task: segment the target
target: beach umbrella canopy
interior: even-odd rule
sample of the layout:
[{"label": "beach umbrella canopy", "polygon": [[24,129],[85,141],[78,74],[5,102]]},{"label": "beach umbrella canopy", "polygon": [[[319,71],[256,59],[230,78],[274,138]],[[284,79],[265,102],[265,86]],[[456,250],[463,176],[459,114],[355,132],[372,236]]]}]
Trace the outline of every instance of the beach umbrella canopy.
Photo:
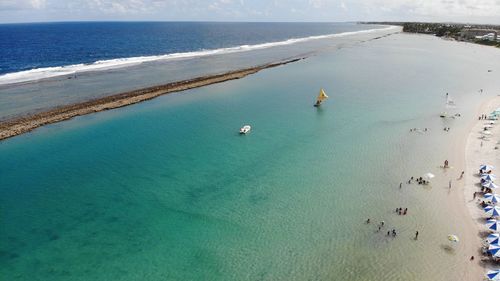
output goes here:
[{"label": "beach umbrella canopy", "polygon": [[423,177],[429,180],[435,177],[435,175],[431,173],[427,173],[423,175]]},{"label": "beach umbrella canopy", "polygon": [[494,220],[488,220],[486,224],[489,230],[498,231],[500,230],[500,221]]},{"label": "beach umbrella canopy", "polygon": [[484,135],[490,135],[493,134],[489,131],[482,131],[481,133]]},{"label": "beach umbrella canopy", "polygon": [[490,128],[494,127],[490,124],[487,124],[482,127],[486,128]]},{"label": "beach umbrella canopy", "polygon": [[500,270],[491,270],[486,273],[486,278],[487,276],[488,280],[500,280]]},{"label": "beach umbrella canopy", "polygon": [[480,166],[480,170],[486,171],[490,171],[494,169],[495,167],[491,165],[485,164],[481,165]]},{"label": "beach umbrella canopy", "polygon": [[496,232],[494,233],[492,233],[488,235],[486,239],[489,242],[487,243],[494,244],[498,244],[500,236],[500,234]]},{"label": "beach umbrella canopy", "polygon": [[458,236],[451,234],[449,235],[448,236],[448,240],[452,242],[459,242],[459,240]]},{"label": "beach umbrella canopy", "polygon": [[491,181],[487,181],[483,183],[482,186],[490,189],[497,189],[498,187],[499,186],[495,184]]},{"label": "beach umbrella canopy", "polygon": [[484,210],[487,214],[491,216],[496,217],[500,216],[500,207],[496,206],[490,206],[492,205],[485,207]]},{"label": "beach umbrella canopy", "polygon": [[481,177],[483,180],[488,181],[494,181],[496,180],[496,176],[493,174],[482,174]]},{"label": "beach umbrella canopy", "polygon": [[493,256],[498,257],[500,256],[500,245],[496,244],[490,244],[488,248],[488,252],[493,255]]},{"label": "beach umbrella canopy", "polygon": [[500,198],[497,194],[487,193],[484,195],[484,199],[496,204],[496,203],[500,202]]}]

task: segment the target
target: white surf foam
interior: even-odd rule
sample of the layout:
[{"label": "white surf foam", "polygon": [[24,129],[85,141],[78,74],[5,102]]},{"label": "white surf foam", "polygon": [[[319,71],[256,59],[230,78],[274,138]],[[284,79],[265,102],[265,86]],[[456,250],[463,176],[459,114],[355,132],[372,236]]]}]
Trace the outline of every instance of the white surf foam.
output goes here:
[{"label": "white surf foam", "polygon": [[391,25],[390,27],[332,34],[289,39],[284,41],[273,42],[251,45],[243,45],[235,47],[223,48],[218,49],[176,53],[162,55],[133,57],[97,61],[89,64],[78,64],[63,66],[38,68],[29,70],[0,75],[0,85],[4,85],[18,83],[22,83],[44,79],[92,71],[99,71],[119,68],[136,65],[147,62],[172,60],[175,59],[185,59],[201,57],[222,54],[235,53],[268,48],[287,45],[314,40],[339,37],[343,37],[353,35],[397,28]]}]

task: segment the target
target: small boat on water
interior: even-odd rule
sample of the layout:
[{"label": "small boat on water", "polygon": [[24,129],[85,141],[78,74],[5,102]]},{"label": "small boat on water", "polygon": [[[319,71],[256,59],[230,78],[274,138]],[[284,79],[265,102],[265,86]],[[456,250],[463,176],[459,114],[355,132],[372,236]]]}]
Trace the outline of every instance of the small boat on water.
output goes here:
[{"label": "small boat on water", "polygon": [[442,112],[440,115],[441,118],[446,118],[447,116],[447,112]]},{"label": "small boat on water", "polygon": [[251,126],[249,125],[245,125],[241,128],[240,129],[239,133],[242,134],[246,134],[251,130]]},{"label": "small boat on water", "polygon": [[316,107],[320,106],[324,100],[328,99],[328,97],[324,91],[324,89],[321,89],[318,96],[315,104],[313,105]]}]

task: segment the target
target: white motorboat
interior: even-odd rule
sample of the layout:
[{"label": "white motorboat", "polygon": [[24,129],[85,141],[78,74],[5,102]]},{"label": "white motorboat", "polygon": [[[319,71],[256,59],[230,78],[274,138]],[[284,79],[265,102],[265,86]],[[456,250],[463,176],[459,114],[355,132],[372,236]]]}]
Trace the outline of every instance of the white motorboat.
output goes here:
[{"label": "white motorboat", "polygon": [[245,125],[241,128],[240,129],[239,133],[242,134],[246,134],[251,130],[251,126],[249,125]]}]

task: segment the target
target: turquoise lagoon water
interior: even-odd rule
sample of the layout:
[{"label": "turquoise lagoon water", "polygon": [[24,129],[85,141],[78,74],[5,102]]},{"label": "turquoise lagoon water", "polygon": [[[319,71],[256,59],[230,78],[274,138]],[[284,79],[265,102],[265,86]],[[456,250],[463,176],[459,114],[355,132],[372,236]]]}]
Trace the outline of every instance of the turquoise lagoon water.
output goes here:
[{"label": "turquoise lagoon water", "polygon": [[[337,50],[325,50],[304,61],[264,71],[242,79],[166,96],[126,108],[80,117],[70,121],[51,125],[0,143],[1,264],[0,274],[8,280],[455,280],[467,274],[469,251],[461,243],[451,252],[443,250],[448,233],[464,234],[468,231],[464,222],[471,218],[457,215],[459,200],[446,187],[448,179],[461,171],[460,166],[444,174],[437,166],[446,158],[453,164],[464,155],[453,150],[476,115],[475,110],[484,99],[500,93],[500,54],[497,49],[445,41],[433,37],[399,34]],[[444,108],[444,92],[451,92],[462,118],[442,121],[438,115]],[[438,175],[431,186],[404,185],[400,191],[398,182],[430,171]],[[321,86],[331,97],[320,109],[313,108],[314,97]],[[248,136],[238,136],[237,130],[246,122],[254,128]],[[396,216],[393,211],[396,207],[409,207],[408,216]],[[427,134],[409,133],[412,127],[430,128]],[[398,232],[398,238],[385,237],[385,232],[394,227]],[[384,220],[387,226],[378,234],[375,223]],[[413,240],[414,230],[420,230],[419,241]],[[449,133],[442,131],[444,125],[452,128]],[[369,225],[363,222],[368,218],[375,222]]]}]

